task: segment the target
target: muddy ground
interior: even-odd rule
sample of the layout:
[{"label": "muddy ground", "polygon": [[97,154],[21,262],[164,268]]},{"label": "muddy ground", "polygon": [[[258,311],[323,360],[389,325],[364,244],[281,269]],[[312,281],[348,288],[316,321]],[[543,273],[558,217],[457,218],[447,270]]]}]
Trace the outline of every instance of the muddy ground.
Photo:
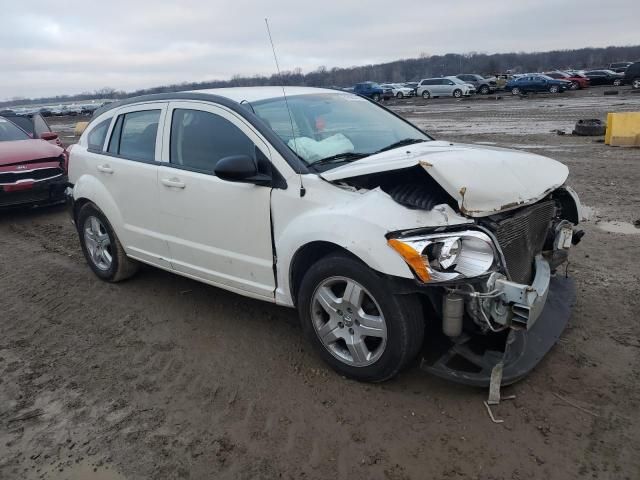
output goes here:
[{"label": "muddy ground", "polygon": [[[570,184],[580,193],[592,219],[583,225],[588,235],[574,251],[569,270],[578,282],[578,300],[571,322],[562,339],[529,377],[503,391],[518,396],[494,409],[504,423],[492,424],[483,405],[486,391],[456,385],[429,376],[414,365],[395,380],[381,385],[368,385],[346,380],[328,369],[308,347],[292,311],[242,297],[152,268],[144,268],[136,278],[116,286],[100,282],[85,265],[74,230],[62,207],[0,213],[0,479],[172,479],[176,478],[409,479],[570,479],[575,478],[640,479],[640,337],[637,313],[640,309],[640,231],[631,225],[640,219],[640,150],[608,147],[591,139],[551,133],[554,128],[569,132],[578,118],[605,118],[607,111],[640,110],[640,96],[625,91],[613,98],[594,88],[588,93],[518,98],[390,102],[390,106],[441,138],[518,148],[554,157],[571,167]],[[56,118],[55,125],[72,125],[73,120]]]}]

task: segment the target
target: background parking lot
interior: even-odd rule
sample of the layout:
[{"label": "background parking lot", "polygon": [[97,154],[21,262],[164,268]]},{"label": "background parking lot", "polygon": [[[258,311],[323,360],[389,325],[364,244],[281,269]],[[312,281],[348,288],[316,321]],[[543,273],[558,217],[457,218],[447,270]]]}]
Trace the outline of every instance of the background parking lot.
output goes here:
[{"label": "background parking lot", "polygon": [[[590,220],[582,225],[587,235],[573,253],[568,269],[578,283],[578,301],[568,328],[559,343],[528,378],[503,391],[517,396],[493,409],[504,424],[492,424],[483,404],[487,391],[461,387],[427,375],[415,365],[393,381],[379,385],[360,384],[337,376],[311,351],[301,334],[295,312],[249,299],[149,267],[123,284],[106,284],[95,278],[82,256],[74,229],[62,207],[0,213],[0,478],[83,478],[120,479],[227,478],[498,479],[555,478],[640,479],[640,336],[636,319],[640,304],[640,150],[608,147],[592,138],[570,135],[577,119],[605,118],[608,111],[639,111],[640,97],[625,89],[617,96],[603,96],[600,88],[554,96],[424,100],[419,98],[391,101],[386,105],[440,139],[516,148],[552,157],[570,166],[569,184],[579,192]],[[57,116],[51,127],[61,132],[63,141],[72,142],[73,120]]]}]

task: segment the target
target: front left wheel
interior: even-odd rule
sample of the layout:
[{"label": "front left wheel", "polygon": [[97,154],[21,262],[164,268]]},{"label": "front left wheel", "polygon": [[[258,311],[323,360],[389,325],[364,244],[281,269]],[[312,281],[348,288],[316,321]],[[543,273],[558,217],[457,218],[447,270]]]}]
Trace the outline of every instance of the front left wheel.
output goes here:
[{"label": "front left wheel", "polygon": [[298,296],[298,309],[303,331],[323,359],[340,374],[360,381],[379,382],[392,378],[410,361],[414,359],[422,345],[424,326],[421,304],[415,295],[397,295],[390,292],[384,278],[354,258],[341,254],[334,254],[320,260],[309,269],[301,283]]},{"label": "front left wheel", "polygon": [[457,98],[461,98],[463,96],[463,92],[459,89],[457,89],[453,91],[453,97]]},{"label": "front left wheel", "polygon": [[135,274],[138,269],[138,263],[127,256],[113,229],[103,213],[93,204],[87,202],[79,211],[77,217],[77,225],[81,246],[85,257],[90,267],[97,276],[103,280],[110,282],[116,282],[124,280]]}]

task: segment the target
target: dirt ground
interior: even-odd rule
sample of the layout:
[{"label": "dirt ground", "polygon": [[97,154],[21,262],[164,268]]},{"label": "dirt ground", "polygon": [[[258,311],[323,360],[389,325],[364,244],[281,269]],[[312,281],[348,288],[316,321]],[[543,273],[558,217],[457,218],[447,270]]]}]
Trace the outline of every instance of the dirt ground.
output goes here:
[{"label": "dirt ground", "polygon": [[[204,479],[455,479],[640,479],[640,338],[637,313],[640,308],[640,230],[632,225],[640,219],[640,149],[610,148],[590,138],[569,135],[577,118],[605,118],[607,111],[640,110],[640,96],[623,90],[619,96],[604,96],[596,87],[589,92],[527,98],[389,102],[391,107],[441,138],[522,149],[554,157],[571,167],[570,184],[579,192],[591,219],[582,226],[588,234],[574,251],[569,270],[578,283],[578,299],[570,324],[559,343],[528,378],[502,391],[517,397],[494,408],[504,424],[492,424],[483,405],[487,391],[455,385],[430,376],[414,365],[395,380],[381,385],[362,384],[341,378],[323,364],[303,340],[294,312],[203,285],[153,268],[145,268],[132,280],[114,286],[99,281],[85,264],[74,230],[62,207],[0,213],[0,479]],[[54,123],[65,135],[73,119],[56,119]],[[562,128],[568,136],[550,132]]]}]

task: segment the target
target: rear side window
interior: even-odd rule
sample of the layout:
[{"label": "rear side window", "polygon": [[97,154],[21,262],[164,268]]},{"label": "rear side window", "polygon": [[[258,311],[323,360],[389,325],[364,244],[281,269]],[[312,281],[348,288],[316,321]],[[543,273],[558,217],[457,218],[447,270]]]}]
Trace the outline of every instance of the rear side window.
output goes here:
[{"label": "rear side window", "polygon": [[255,159],[256,149],[255,144],[237,127],[221,116],[208,112],[186,109],[175,109],[173,115],[171,127],[170,152],[170,163],[205,173],[213,173],[217,162],[222,158],[234,155],[248,155]]},{"label": "rear side window", "polygon": [[88,136],[88,150],[97,151],[102,151],[109,126],[111,122],[111,118],[103,121],[96,125],[91,131]]},{"label": "rear side window", "polygon": [[109,152],[132,160],[149,161],[155,161],[155,150],[159,119],[161,110],[147,110],[145,111],[133,112],[124,114],[119,116],[113,130],[108,149]]}]

